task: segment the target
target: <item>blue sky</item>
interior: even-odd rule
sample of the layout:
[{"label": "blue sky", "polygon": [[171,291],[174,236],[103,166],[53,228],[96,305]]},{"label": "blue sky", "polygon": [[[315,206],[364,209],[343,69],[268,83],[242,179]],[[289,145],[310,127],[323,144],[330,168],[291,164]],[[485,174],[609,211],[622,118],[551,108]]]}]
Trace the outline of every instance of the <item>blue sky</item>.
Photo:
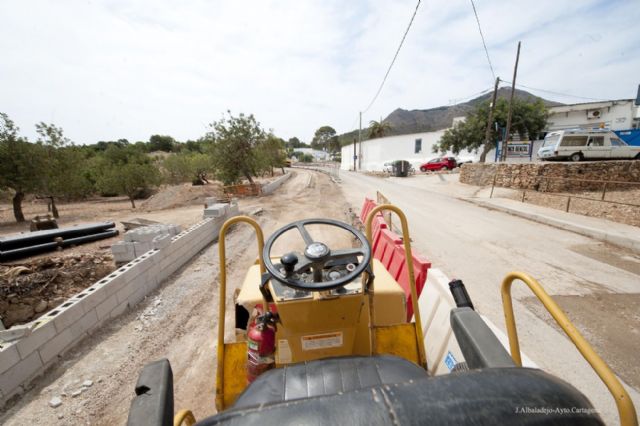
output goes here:
[{"label": "blue sky", "polygon": [[[76,144],[116,139],[145,140],[153,133],[168,134],[182,141],[204,135],[207,124],[219,118],[225,111],[254,113],[263,126],[286,138],[293,136],[309,141],[315,129],[328,123],[342,133],[356,127],[358,111],[366,107],[382,79],[416,4],[415,0],[346,1],[257,1],[253,2],[192,0],[100,1],[34,1],[0,1],[0,112],[6,112],[30,139],[35,139],[35,122],[55,122]],[[640,81],[640,1],[551,0],[519,1],[475,0],[496,75],[511,81],[517,41],[523,41],[518,81],[527,86],[599,99],[634,98]],[[491,87],[493,82],[469,0],[423,0],[409,35],[380,97],[363,118],[364,123],[387,115],[396,108],[423,109],[447,104]],[[546,98],[568,103],[586,100],[538,93]]]}]

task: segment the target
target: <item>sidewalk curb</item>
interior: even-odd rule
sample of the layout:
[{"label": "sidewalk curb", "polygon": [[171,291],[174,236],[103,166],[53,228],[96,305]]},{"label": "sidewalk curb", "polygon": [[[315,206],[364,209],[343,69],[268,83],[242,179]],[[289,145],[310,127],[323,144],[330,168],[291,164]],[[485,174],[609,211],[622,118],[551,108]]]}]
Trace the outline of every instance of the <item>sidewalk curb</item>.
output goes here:
[{"label": "sidewalk curb", "polygon": [[579,234],[630,250],[640,255],[640,239],[636,239],[622,235],[610,233],[604,230],[575,224],[558,218],[533,213],[529,213],[494,204],[490,202],[478,199],[470,198],[459,198],[462,200],[492,210],[499,211],[547,225]]}]

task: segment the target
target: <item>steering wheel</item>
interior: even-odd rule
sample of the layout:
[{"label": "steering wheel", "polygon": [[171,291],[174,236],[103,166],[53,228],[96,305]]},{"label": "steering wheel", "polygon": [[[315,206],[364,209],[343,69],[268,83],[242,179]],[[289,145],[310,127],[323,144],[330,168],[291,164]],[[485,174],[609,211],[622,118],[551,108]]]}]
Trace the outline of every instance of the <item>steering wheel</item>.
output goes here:
[{"label": "steering wheel", "polygon": [[[360,275],[368,267],[371,256],[371,247],[365,236],[355,228],[345,223],[330,219],[306,219],[290,223],[273,233],[266,242],[263,251],[263,261],[270,276],[286,286],[299,290],[310,291],[325,291],[335,289],[344,286]],[[314,240],[306,229],[306,225],[316,224],[332,226],[349,232],[358,240],[360,246],[355,248],[332,250],[325,244]],[[292,252],[285,254],[281,259],[281,268],[275,266],[271,260],[271,249],[280,236],[293,228],[297,229],[305,243],[306,247],[303,254]],[[322,273],[324,267],[331,261],[352,257],[357,255],[363,256],[362,261],[352,270],[348,270],[347,274],[336,279],[328,280]],[[313,270],[313,282],[308,282],[295,277],[309,269]]]}]

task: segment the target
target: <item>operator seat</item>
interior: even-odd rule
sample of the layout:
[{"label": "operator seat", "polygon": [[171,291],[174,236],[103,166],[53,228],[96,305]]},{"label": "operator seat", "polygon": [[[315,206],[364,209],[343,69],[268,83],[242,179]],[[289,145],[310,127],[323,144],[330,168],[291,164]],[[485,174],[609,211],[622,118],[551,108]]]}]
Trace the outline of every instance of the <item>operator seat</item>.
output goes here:
[{"label": "operator seat", "polygon": [[241,394],[233,405],[234,409],[306,398],[338,394],[371,387],[405,382],[414,379],[427,377],[426,371],[413,363],[396,356],[383,355],[370,357],[362,356],[355,356],[324,359],[289,365],[263,373]]}]

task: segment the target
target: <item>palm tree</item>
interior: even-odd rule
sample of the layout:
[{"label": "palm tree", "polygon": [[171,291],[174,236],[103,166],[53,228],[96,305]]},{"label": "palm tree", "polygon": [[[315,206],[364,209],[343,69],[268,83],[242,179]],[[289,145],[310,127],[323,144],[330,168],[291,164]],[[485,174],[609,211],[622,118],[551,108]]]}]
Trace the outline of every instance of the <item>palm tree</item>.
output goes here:
[{"label": "palm tree", "polygon": [[388,122],[384,122],[382,119],[379,121],[371,120],[369,126],[369,133],[368,135],[370,139],[379,138],[384,136],[388,134],[392,127]]}]

